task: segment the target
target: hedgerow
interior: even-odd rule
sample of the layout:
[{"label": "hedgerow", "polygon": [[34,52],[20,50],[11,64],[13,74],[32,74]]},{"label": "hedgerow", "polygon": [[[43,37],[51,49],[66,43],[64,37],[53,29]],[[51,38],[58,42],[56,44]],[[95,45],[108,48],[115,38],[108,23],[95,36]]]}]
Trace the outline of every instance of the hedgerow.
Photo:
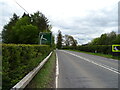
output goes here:
[{"label": "hedgerow", "polygon": [[44,45],[29,45],[17,44],[19,45],[13,44],[3,44],[2,47],[2,77],[3,81],[2,86],[3,90],[7,90],[14,86],[17,82],[22,79],[25,75],[37,66],[43,59],[44,58],[49,54],[52,49],[51,50],[50,46]]},{"label": "hedgerow", "polygon": [[63,49],[67,49],[78,50],[83,51],[96,53],[95,52],[97,53],[108,54],[110,54],[116,56],[120,56],[120,53],[113,53],[112,50],[112,46],[110,45],[87,45],[85,46],[78,46],[74,47],[70,46],[64,46]]}]

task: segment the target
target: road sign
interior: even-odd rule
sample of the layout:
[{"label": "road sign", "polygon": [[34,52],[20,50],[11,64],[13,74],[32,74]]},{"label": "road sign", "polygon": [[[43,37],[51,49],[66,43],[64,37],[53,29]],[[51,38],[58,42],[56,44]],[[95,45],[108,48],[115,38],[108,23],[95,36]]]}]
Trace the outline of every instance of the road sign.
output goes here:
[{"label": "road sign", "polygon": [[112,52],[120,52],[120,45],[112,45]]},{"label": "road sign", "polygon": [[39,43],[42,44],[46,45],[50,45],[52,41],[52,33],[50,32],[51,33],[45,32],[40,32],[39,35],[39,41],[40,39]]}]

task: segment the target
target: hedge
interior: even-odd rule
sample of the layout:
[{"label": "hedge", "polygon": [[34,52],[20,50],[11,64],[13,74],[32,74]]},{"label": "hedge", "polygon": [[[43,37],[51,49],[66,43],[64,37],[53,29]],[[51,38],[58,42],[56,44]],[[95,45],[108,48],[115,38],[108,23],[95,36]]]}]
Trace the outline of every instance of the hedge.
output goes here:
[{"label": "hedge", "polygon": [[7,90],[14,86],[15,84],[21,80],[24,76],[38,65],[43,59],[44,58],[50,53],[52,49],[51,50],[50,46],[44,45],[29,45],[17,44],[19,45],[13,44],[3,44],[2,47],[2,80],[3,78],[2,84],[2,88],[3,90]]},{"label": "hedge", "polygon": [[112,50],[112,46],[110,45],[88,45],[84,46],[78,46],[74,47],[70,46],[64,46],[63,49],[70,49],[83,51],[90,52],[96,53],[94,52],[105,54],[110,54],[116,56],[114,55],[119,56],[120,56],[120,53],[113,53]]}]

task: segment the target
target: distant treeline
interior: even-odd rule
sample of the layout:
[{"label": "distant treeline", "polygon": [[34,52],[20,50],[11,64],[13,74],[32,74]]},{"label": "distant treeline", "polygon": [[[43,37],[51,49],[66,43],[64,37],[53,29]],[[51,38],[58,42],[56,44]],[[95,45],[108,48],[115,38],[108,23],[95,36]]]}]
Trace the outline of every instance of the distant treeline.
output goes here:
[{"label": "distant treeline", "polygon": [[111,33],[106,34],[106,33],[101,35],[100,37],[94,39],[89,43],[87,44],[94,45],[107,45],[120,44],[120,34],[116,34],[116,33],[112,31]]},{"label": "distant treeline", "polygon": [[99,37],[94,39],[90,42],[88,44],[80,45],[73,47],[75,46],[63,46],[63,49],[70,49],[83,51],[96,53],[109,54],[113,55],[120,56],[120,53],[113,53],[112,50],[112,45],[115,44],[120,44],[120,34],[116,34],[115,32],[110,32],[112,33],[104,34],[103,34]]}]

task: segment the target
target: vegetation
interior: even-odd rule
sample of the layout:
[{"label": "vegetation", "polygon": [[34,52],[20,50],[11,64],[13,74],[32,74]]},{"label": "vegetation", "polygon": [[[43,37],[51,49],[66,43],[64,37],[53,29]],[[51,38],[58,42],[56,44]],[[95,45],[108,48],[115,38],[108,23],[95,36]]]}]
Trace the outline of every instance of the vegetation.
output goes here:
[{"label": "vegetation", "polygon": [[55,65],[56,57],[55,52],[53,52],[53,53],[50,58],[49,58],[47,62],[43,67],[33,79],[28,85],[25,89],[26,90],[30,89],[28,88],[33,89],[48,88],[55,88],[55,71],[56,63]]},{"label": "vegetation", "polygon": [[92,40],[89,44],[92,45],[109,45],[116,44],[120,44],[120,34],[116,34],[116,33],[112,31],[111,33],[106,34],[106,33],[101,35],[101,36]]},{"label": "vegetation", "polygon": [[11,18],[9,23],[4,26],[2,33],[2,39],[3,43],[7,43],[8,44],[12,43],[17,44],[38,44],[38,38],[39,32],[52,32],[50,31],[52,27],[51,28],[51,24],[50,26],[49,23],[48,19],[43,15],[45,14],[43,14],[38,11],[38,12],[35,13],[30,15],[29,14],[25,14],[25,12],[21,18],[15,14],[14,13],[12,18]]},{"label": "vegetation", "polygon": [[57,40],[57,48],[60,49],[62,48],[62,43],[63,39],[62,38],[62,34],[60,30],[58,31]]},{"label": "vegetation", "polygon": [[13,14],[13,16],[10,20],[4,27],[2,31],[2,34],[0,34],[2,37],[2,43],[3,41],[2,50],[2,64],[3,68],[2,77],[2,89],[4,90],[8,90],[12,87],[28,73],[40,63],[55,47],[54,40],[54,36],[52,36],[52,43],[51,43],[48,45],[35,45],[39,43],[39,33],[42,32],[47,32],[52,33],[51,30],[52,26],[49,24],[49,20],[45,17],[45,15],[39,12],[39,11],[33,14],[28,14],[24,13],[22,17],[20,17],[15,14]]},{"label": "vegetation", "polygon": [[70,35],[61,36],[63,35],[62,34],[60,30],[58,31],[57,42],[57,48],[60,49],[64,46],[69,46],[76,47],[77,45],[77,40],[76,40]]},{"label": "vegetation", "polygon": [[67,46],[64,46],[63,49],[71,49],[83,51],[96,53],[95,52],[97,53],[110,54],[112,53],[112,48],[111,50],[112,46],[110,45],[87,45],[85,46],[79,46],[75,47],[69,46],[65,47]]},{"label": "vegetation", "polygon": [[[84,45],[80,45],[76,47],[74,46],[63,46],[63,49],[67,49],[76,50],[88,52],[97,53],[101,54],[105,54],[109,55],[110,58],[112,54],[113,57],[111,58],[114,58],[119,59],[120,57],[120,53],[118,53],[112,52],[112,45],[115,44],[120,44],[120,34],[116,34],[115,32],[110,32],[112,33],[104,34],[103,34],[99,37],[94,39],[89,43]],[[94,54],[96,55],[98,54]]]},{"label": "vegetation", "polygon": [[71,46],[76,47],[77,45],[77,40],[76,40],[71,36],[69,35],[65,35],[64,38],[64,42],[65,46]]},{"label": "vegetation", "polygon": [[2,67],[3,65],[2,70],[2,80],[3,78],[2,86],[3,90],[7,90],[14,86],[18,81],[22,79],[25,75],[38,65],[50,52],[52,49],[51,50],[50,46],[45,45],[39,46],[41,45],[29,45],[17,44],[19,45],[13,44],[3,44],[2,47]]}]

